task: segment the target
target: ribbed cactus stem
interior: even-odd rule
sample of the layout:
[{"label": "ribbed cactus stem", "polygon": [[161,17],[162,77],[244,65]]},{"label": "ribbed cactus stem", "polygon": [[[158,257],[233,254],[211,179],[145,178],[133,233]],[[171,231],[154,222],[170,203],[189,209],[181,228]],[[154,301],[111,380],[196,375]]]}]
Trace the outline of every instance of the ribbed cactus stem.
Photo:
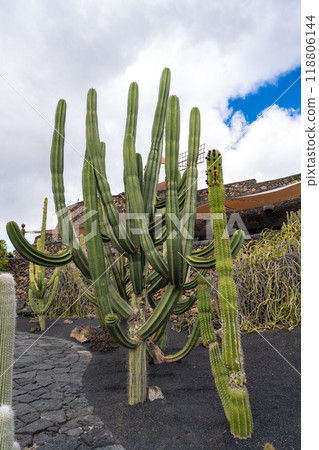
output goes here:
[{"label": "ribbed cactus stem", "polygon": [[[46,329],[46,319],[45,321],[46,314],[52,304],[57,292],[59,278],[60,268],[56,267],[50,279],[45,278],[45,267],[29,262],[29,276],[30,280],[29,289],[29,302],[35,316],[38,317],[39,325],[42,332]],[[37,250],[43,254],[45,253],[46,224],[47,216],[47,205],[48,201],[46,197],[44,201],[42,222],[41,231],[41,235],[37,242]],[[48,289],[53,283],[53,286],[48,298],[46,296]]]},{"label": "ribbed cactus stem", "polygon": [[11,406],[12,400],[12,376],[14,356],[15,319],[16,313],[16,306],[14,280],[11,274],[0,274],[0,450],[10,450],[14,448],[14,414]]},{"label": "ribbed cactus stem", "polygon": [[218,343],[212,321],[210,293],[211,289],[209,280],[207,280],[203,277],[201,277],[198,284],[198,309],[202,341],[204,346],[208,347],[211,368],[215,383],[224,408],[227,419],[230,420],[230,401],[228,389],[228,384],[229,380],[228,376],[228,372],[222,359]]},{"label": "ribbed cactus stem", "polygon": [[[128,401],[131,406],[146,401],[147,397],[147,371],[146,350],[147,346],[146,341],[140,341],[134,349],[129,350],[129,399]],[[146,304],[144,295],[137,296],[133,293],[131,297],[131,306],[132,306],[135,319],[129,322],[129,336],[133,339],[138,339],[138,330],[145,321],[145,310]]]},{"label": "ribbed cactus stem", "polygon": [[212,225],[215,243],[216,255],[216,267],[218,275],[218,284],[219,302],[223,334],[222,345],[222,355],[224,363],[229,372],[230,419],[231,431],[236,437],[243,438],[250,437],[253,430],[253,425],[248,396],[248,392],[246,388],[246,377],[243,365],[243,353],[241,343],[238,319],[237,291],[232,275],[232,262],[230,244],[227,229],[227,225],[224,202],[225,200],[225,193],[223,181],[222,164],[222,159],[221,154],[216,150],[210,151],[207,158],[208,194],[210,208],[212,215]]},{"label": "ribbed cactus stem", "polygon": [[0,405],[11,405],[12,397],[12,376],[13,358],[14,346],[16,306],[14,284],[14,280],[11,274],[0,274],[0,339],[1,337],[0,347]]},{"label": "ribbed cactus stem", "polygon": [[147,345],[145,341],[141,341],[138,346],[134,349],[129,351],[129,405],[133,405],[147,401],[147,377],[146,354],[146,347]]}]

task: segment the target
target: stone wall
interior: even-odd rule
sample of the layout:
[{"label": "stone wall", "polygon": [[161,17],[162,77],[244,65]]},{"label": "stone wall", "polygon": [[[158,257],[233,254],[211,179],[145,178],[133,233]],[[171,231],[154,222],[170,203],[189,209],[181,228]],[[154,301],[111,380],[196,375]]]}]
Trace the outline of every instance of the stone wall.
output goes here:
[{"label": "stone wall", "polygon": [[27,308],[26,302],[28,297],[29,277],[29,262],[21,257],[14,257],[8,259],[7,272],[12,274],[14,278],[16,283],[15,287],[16,291],[17,307],[17,313],[22,314],[28,311],[30,312],[30,308]]},{"label": "stone wall", "polygon": [[[257,183],[255,179],[245,180],[245,181],[227,184],[225,186],[225,197],[237,197],[264,192],[268,190],[275,189],[289,184],[301,180],[301,174],[297,174],[291,176]],[[206,187],[205,189],[199,190],[197,194],[197,205],[199,206],[208,203],[208,190]]]}]

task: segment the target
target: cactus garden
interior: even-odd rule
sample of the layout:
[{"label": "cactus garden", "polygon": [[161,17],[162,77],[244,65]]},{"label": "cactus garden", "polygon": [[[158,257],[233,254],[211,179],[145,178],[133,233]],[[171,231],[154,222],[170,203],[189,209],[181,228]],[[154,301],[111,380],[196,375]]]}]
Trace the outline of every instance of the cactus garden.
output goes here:
[{"label": "cactus garden", "polygon": [[[54,255],[45,248],[46,235],[47,197],[44,201],[41,233],[36,245],[31,245],[22,234],[16,222],[7,223],[8,236],[18,252],[29,262],[29,304],[44,336],[54,336],[55,321],[66,314],[61,305],[55,319],[52,312],[64,273],[74,281],[63,305],[86,301],[97,327],[110,335],[117,349],[94,357],[86,373],[86,394],[94,403],[96,411],[112,424],[118,439],[125,436],[126,448],[149,449],[143,422],[143,414],[157,438],[172,431],[160,428],[166,412],[173,409],[171,397],[177,405],[176,394],[180,390],[187,400],[188,410],[175,411],[180,423],[181,444],[174,440],[169,448],[194,448],[194,439],[187,444],[187,421],[193,407],[200,416],[196,418],[205,429],[205,440],[198,448],[261,448],[271,436],[263,442],[260,436],[260,415],[258,407],[262,396],[250,374],[254,372],[254,352],[258,352],[258,334],[251,348],[242,332],[284,326],[293,331],[300,324],[299,261],[290,255],[300,252],[295,240],[298,230],[298,214],[289,216],[279,235],[261,235],[260,251],[257,243],[245,244],[245,232],[240,229],[228,236],[225,203],[222,155],[217,149],[207,153],[207,180],[213,239],[200,251],[194,248],[201,118],[198,107],[192,108],[189,115],[187,165],[182,174],[179,169],[180,137],[180,99],[170,93],[171,72],[166,67],[161,75],[151,130],[151,144],[146,162],[136,148],[138,124],[139,90],[135,81],[128,87],[127,112],[122,148],[125,207],[125,221],[114,204],[106,166],[106,147],[99,126],[97,91],[90,89],[87,95],[85,130],[85,156],[82,169],[82,192],[85,215],[83,236],[75,232],[65,199],[64,161],[65,129],[68,108],[65,99],[57,103],[50,158],[52,191],[63,249]],[[0,284],[0,299],[9,311],[1,311],[1,376],[0,449],[18,448],[14,442],[13,414],[11,407],[13,342],[14,334],[13,301]],[[38,417],[52,423],[48,436],[52,437],[56,428],[78,442],[71,448],[98,448],[85,443],[85,434],[91,434],[89,429],[77,435],[75,430],[82,426],[80,422],[72,428],[54,427],[52,413]],[[183,338],[172,329],[172,317],[181,321],[191,314],[192,318],[188,333],[183,332]],[[160,169],[165,155],[166,196],[158,196]],[[270,247],[278,260],[286,261],[285,268],[271,271]],[[130,447],[128,436],[134,432],[126,422],[138,428],[140,443]],[[218,446],[214,429],[228,433],[227,442]],[[210,401],[202,397],[197,404],[193,392],[205,390],[207,395],[214,394]],[[205,363],[205,381],[197,376],[203,372],[198,354]],[[72,422],[72,412],[68,409],[64,424]],[[183,379],[186,375],[195,381],[183,387]],[[253,277],[259,270],[264,276],[261,282]],[[255,368],[260,374],[261,361],[256,357]],[[152,392],[161,394],[155,402],[151,402]],[[247,368],[244,342],[249,350]],[[154,385],[161,377],[168,384]],[[92,424],[100,433],[104,426]],[[258,442],[253,440],[256,428]]]}]

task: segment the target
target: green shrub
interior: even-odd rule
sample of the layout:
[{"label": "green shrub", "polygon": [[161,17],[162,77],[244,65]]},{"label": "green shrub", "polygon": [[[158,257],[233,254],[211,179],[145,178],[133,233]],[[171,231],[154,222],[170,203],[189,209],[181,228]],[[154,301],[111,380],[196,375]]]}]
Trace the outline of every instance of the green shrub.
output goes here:
[{"label": "green shrub", "polygon": [[0,272],[6,272],[7,262],[8,264],[7,255],[7,250],[6,243],[4,240],[0,239]]},{"label": "green shrub", "polygon": [[61,269],[59,276],[59,284],[57,293],[49,312],[49,318],[70,318],[74,316],[81,317],[85,317],[89,315],[95,314],[93,305],[88,302],[88,301],[79,289],[74,276],[74,270],[78,270],[68,264]]},{"label": "green shrub", "polygon": [[[266,229],[262,232],[258,240],[248,242],[242,249],[234,261],[233,274],[238,291],[239,311],[241,330],[249,332],[260,329],[282,327],[288,327],[290,331],[301,322],[301,276],[300,272],[301,260],[301,217],[300,212],[287,214],[287,221],[279,232]],[[191,310],[179,317],[173,317],[173,329],[178,332],[185,328],[190,333],[197,316],[196,304]],[[218,290],[218,282],[216,270],[211,272],[212,287],[211,296],[214,323],[218,329],[220,321],[216,298]]]},{"label": "green shrub", "polygon": [[290,330],[297,326],[301,319],[301,276],[300,272],[301,264],[301,217],[300,212],[287,214],[287,222],[283,224],[281,232],[274,232],[270,230],[264,230],[258,241],[252,241],[237,257],[234,264],[234,278],[240,294],[240,305],[241,327],[243,331],[254,331],[254,329],[269,328],[288,326]]}]

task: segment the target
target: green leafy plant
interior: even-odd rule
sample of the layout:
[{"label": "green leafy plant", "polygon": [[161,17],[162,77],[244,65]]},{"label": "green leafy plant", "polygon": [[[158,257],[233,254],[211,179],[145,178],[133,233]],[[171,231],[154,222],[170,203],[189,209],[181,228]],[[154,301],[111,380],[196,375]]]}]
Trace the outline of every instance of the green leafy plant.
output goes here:
[{"label": "green leafy plant", "polygon": [[14,416],[12,408],[12,378],[14,351],[15,323],[16,309],[16,304],[14,284],[14,280],[11,274],[0,274],[0,448],[4,450],[17,450],[21,448],[14,440]]},{"label": "green leafy plant", "polygon": [[[51,318],[71,318],[75,316],[81,318],[94,315],[95,314],[94,305],[86,297],[86,293],[91,293],[91,289],[87,283],[83,282],[78,273],[78,268],[77,270],[72,263],[61,268],[59,276],[59,282],[57,292],[52,304],[48,312],[48,316]],[[83,290],[80,289],[79,282]]]},{"label": "green leafy plant", "polygon": [[5,240],[0,239],[0,272],[6,272],[7,264],[8,264],[7,253],[7,249]]},{"label": "green leafy plant", "polygon": [[[57,293],[60,268],[57,267],[50,278],[45,277],[45,267],[29,262],[29,275],[30,279],[29,288],[29,302],[34,314],[38,319],[41,331],[46,330],[46,325],[45,318],[50,308]],[[46,197],[44,200],[42,224],[40,237],[37,241],[37,250],[41,252],[45,251],[46,226],[47,212],[47,206],[48,200]]]}]

